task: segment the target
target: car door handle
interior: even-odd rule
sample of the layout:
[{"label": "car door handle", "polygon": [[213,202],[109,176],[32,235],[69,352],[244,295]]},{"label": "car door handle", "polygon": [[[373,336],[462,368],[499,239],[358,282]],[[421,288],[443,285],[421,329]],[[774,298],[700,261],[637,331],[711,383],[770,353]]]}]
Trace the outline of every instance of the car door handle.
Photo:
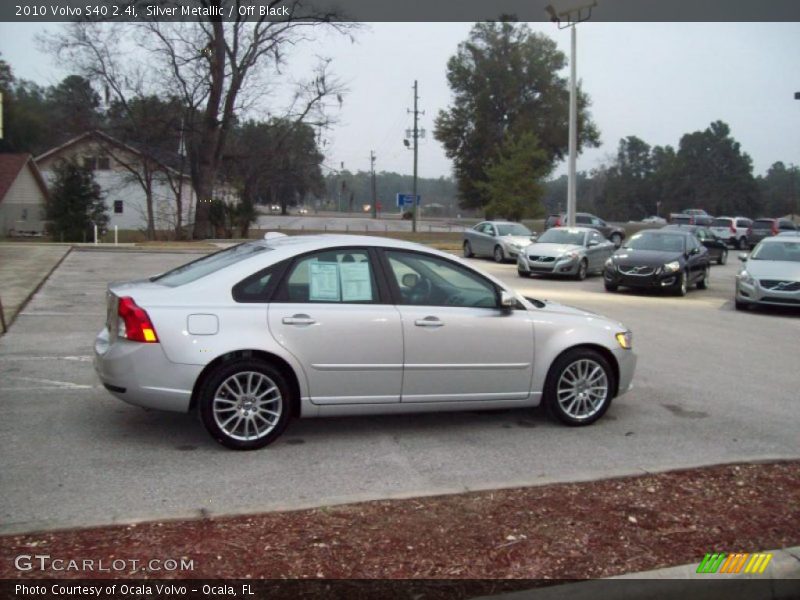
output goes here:
[{"label": "car door handle", "polygon": [[430,316],[423,319],[417,319],[414,324],[419,327],[429,327],[436,328],[444,326],[444,322],[443,322],[436,317]]},{"label": "car door handle", "polygon": [[308,315],[302,314],[297,314],[291,317],[285,317],[281,320],[283,324],[292,325],[309,325],[317,323],[312,317],[311,319]]}]

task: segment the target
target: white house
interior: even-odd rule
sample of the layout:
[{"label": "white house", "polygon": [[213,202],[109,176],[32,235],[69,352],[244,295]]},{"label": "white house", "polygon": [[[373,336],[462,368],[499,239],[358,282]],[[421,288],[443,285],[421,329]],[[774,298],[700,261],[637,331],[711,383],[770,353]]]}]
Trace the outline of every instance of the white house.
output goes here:
[{"label": "white house", "polygon": [[134,148],[100,131],[91,131],[76,137],[36,157],[36,162],[48,185],[52,185],[55,175],[55,167],[61,161],[71,161],[90,167],[93,171],[96,183],[101,187],[108,210],[110,228],[116,226],[121,230],[147,230],[147,197],[145,184],[150,187],[153,200],[155,230],[174,231],[177,221],[177,199],[180,192],[182,208],[182,225],[192,224],[195,204],[195,194],[189,177]]},{"label": "white house", "polygon": [[45,227],[45,208],[48,196],[46,184],[31,155],[27,154],[0,154],[0,238],[18,235],[42,235]]}]

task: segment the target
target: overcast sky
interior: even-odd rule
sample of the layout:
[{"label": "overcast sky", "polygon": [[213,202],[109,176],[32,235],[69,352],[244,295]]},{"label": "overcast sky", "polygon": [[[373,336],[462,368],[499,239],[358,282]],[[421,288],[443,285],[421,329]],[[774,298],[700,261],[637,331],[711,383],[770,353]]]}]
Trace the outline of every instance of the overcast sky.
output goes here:
[{"label": "overcast sky", "polygon": [[[591,113],[601,132],[602,147],[588,150],[578,157],[578,170],[593,169],[614,155],[620,138],[634,134],[652,145],[677,145],[682,134],[706,128],[715,119],[729,123],[733,135],[753,160],[755,174],[763,174],[774,161],[800,164],[800,101],[793,98],[800,89],[800,23],[585,23],[578,26],[578,76],[592,100]],[[472,27],[469,23],[377,23],[364,25],[353,44],[346,37],[327,35],[312,46],[294,50],[291,76],[301,78],[319,55],[333,58],[332,70],[349,88],[336,126],[327,135],[326,166],[368,171],[370,149],[377,153],[376,169],[410,174],[413,154],[402,145],[405,130],[411,126],[412,85],[415,78],[419,81],[420,109],[426,111],[420,123],[429,133],[420,146],[419,175],[433,177],[451,175],[451,165],[439,143],[430,135],[435,114],[449,105],[451,97],[446,80],[446,62]],[[49,85],[69,74],[38,50],[34,34],[62,25],[0,23],[0,52],[11,65],[16,76]],[[569,53],[569,32],[548,23],[532,23],[531,28],[553,37],[564,52]],[[554,174],[566,172],[564,164]]]}]

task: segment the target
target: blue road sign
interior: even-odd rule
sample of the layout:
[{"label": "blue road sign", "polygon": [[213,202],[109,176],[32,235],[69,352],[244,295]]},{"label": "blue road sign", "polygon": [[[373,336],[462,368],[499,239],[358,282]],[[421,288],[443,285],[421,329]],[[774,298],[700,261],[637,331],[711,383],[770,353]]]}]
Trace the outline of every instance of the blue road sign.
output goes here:
[{"label": "blue road sign", "polygon": [[[398,193],[396,196],[397,207],[401,208],[412,207],[414,204],[414,196],[411,194],[404,194]],[[421,196],[417,194],[416,199],[416,205],[420,206]]]}]

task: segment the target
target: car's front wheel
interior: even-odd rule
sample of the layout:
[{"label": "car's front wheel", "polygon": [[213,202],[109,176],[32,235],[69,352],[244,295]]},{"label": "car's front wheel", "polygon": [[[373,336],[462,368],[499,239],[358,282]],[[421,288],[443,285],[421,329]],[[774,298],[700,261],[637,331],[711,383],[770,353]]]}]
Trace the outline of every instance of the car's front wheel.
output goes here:
[{"label": "car's front wheel", "polygon": [[588,264],[586,259],[582,259],[578,266],[578,269],[575,277],[577,280],[582,281],[586,279],[588,271]]},{"label": "car's front wheel", "polygon": [[471,245],[469,241],[465,241],[463,245],[463,254],[465,258],[472,258],[474,255]]},{"label": "car's front wheel", "polygon": [[576,348],[563,353],[551,366],[546,382],[544,393],[544,401],[549,414],[556,419],[568,425],[575,426],[589,425],[599,419],[606,411],[611,403],[616,383],[613,370],[607,359],[597,351],[587,348]]},{"label": "car's front wheel", "polygon": [[683,272],[678,276],[678,280],[674,287],[674,293],[678,296],[682,297],[687,295],[688,291],[688,272]]},{"label": "car's front wheel", "polygon": [[697,282],[697,289],[704,290],[708,288],[710,280],[710,267],[706,266],[703,276],[701,280]]},{"label": "car's front wheel", "polygon": [[199,408],[203,423],[213,438],[226,447],[238,450],[251,450],[264,447],[278,438],[287,426],[290,416],[291,389],[283,375],[269,363],[256,359],[242,359],[220,365],[205,381],[199,393]]},{"label": "car's front wheel", "polygon": [[503,250],[501,246],[497,245],[494,249],[493,257],[495,262],[499,263],[503,263],[505,260],[505,255]]}]

